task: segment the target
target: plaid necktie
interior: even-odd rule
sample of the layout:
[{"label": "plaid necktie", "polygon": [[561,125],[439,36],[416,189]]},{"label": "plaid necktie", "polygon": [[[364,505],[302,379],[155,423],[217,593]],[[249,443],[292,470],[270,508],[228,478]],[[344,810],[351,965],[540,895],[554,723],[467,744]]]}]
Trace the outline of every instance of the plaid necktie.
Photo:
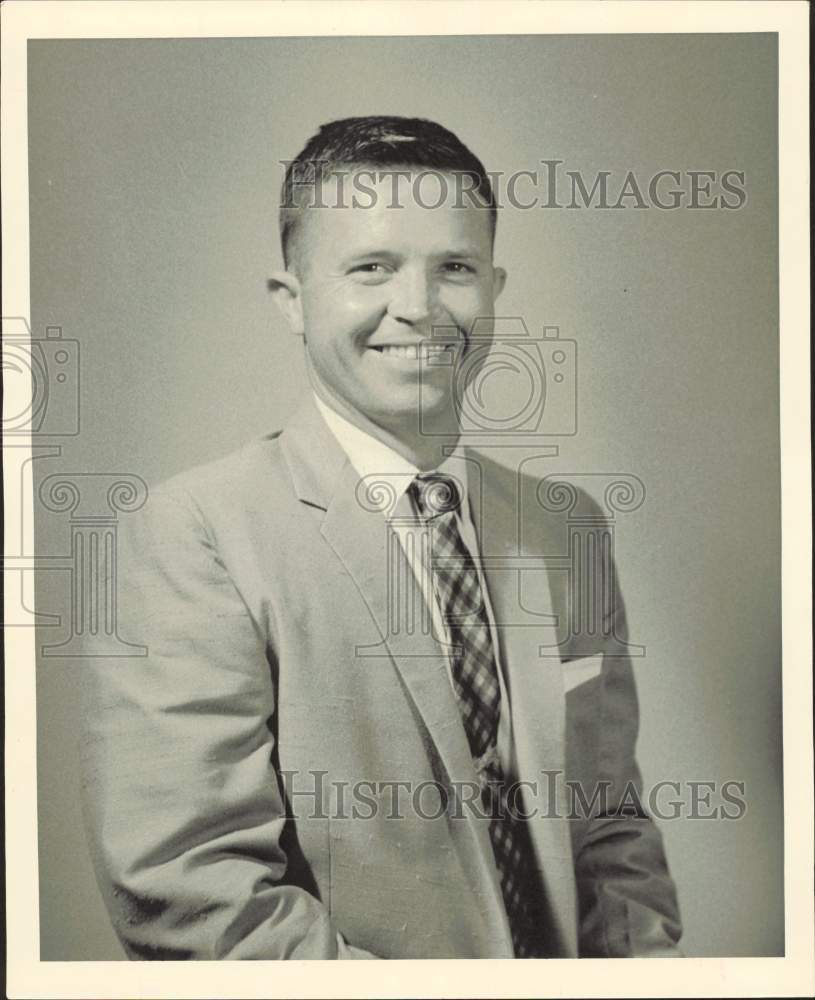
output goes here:
[{"label": "plaid necktie", "polygon": [[475,563],[460,536],[456,514],[462,500],[454,478],[437,474],[422,474],[414,478],[409,490],[420,514],[429,526],[433,583],[451,643],[451,670],[454,690],[481,786],[482,803],[489,818],[489,832],[517,958],[544,956],[544,928],[542,891],[535,878],[532,848],[526,822],[512,813],[507,786],[497,751],[497,736],[501,702],[501,690],[484,600]]}]

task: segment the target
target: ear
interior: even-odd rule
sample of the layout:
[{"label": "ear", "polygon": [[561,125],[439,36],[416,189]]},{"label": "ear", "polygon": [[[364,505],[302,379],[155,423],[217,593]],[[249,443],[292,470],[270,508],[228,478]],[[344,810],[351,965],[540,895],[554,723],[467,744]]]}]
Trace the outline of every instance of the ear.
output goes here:
[{"label": "ear", "polygon": [[276,305],[284,317],[292,333],[299,336],[304,336],[304,321],[302,303],[302,292],[300,283],[297,277],[290,271],[276,271],[268,278],[268,287],[272,294]]},{"label": "ear", "polygon": [[507,274],[506,270],[500,267],[495,267],[493,270],[493,299],[497,299],[504,289],[507,278]]}]

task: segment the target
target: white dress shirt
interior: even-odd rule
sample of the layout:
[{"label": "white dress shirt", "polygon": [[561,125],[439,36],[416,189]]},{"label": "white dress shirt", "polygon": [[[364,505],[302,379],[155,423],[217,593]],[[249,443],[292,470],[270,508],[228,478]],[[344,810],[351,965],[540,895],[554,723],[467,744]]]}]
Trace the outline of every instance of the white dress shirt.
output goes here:
[{"label": "white dress shirt", "polygon": [[[384,513],[399,541],[406,559],[421,588],[433,624],[434,634],[451,644],[447,625],[432,583],[430,568],[423,557],[423,547],[415,542],[425,528],[412,497],[406,490],[420,470],[388,446],[350,422],[326,404],[315,393],[314,399],[321,414],[359,476],[386,482],[395,493]],[[488,619],[501,694],[501,702],[497,739],[497,751],[505,777],[515,775],[514,750],[508,688],[501,662],[500,651],[491,603],[482,568],[478,565],[477,570]],[[466,464],[455,453],[443,461],[434,472],[450,475],[463,485],[461,505],[457,513],[458,527],[463,542],[475,560],[479,557],[478,541],[470,510],[466,478]],[[446,661],[448,676],[453,687],[451,662],[448,655]]]}]

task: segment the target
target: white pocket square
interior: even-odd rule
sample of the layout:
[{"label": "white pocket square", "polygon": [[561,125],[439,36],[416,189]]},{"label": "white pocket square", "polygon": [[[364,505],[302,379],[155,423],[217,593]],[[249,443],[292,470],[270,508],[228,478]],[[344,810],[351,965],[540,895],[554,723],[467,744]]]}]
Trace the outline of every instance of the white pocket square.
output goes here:
[{"label": "white pocket square", "polygon": [[603,654],[597,654],[592,656],[584,657],[563,663],[564,690],[567,692],[599,675],[602,668]]}]

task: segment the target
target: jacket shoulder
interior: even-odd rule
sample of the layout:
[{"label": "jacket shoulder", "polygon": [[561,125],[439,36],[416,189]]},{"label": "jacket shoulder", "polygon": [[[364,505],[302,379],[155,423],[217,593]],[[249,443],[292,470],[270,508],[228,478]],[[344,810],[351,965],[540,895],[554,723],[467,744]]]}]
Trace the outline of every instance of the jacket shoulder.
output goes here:
[{"label": "jacket shoulder", "polygon": [[162,481],[150,490],[151,497],[163,497],[185,504],[191,503],[205,513],[219,509],[234,510],[250,508],[256,498],[265,497],[266,504],[291,493],[290,479],[280,444],[280,431],[275,431],[252,439],[228,454],[181,471]]}]

